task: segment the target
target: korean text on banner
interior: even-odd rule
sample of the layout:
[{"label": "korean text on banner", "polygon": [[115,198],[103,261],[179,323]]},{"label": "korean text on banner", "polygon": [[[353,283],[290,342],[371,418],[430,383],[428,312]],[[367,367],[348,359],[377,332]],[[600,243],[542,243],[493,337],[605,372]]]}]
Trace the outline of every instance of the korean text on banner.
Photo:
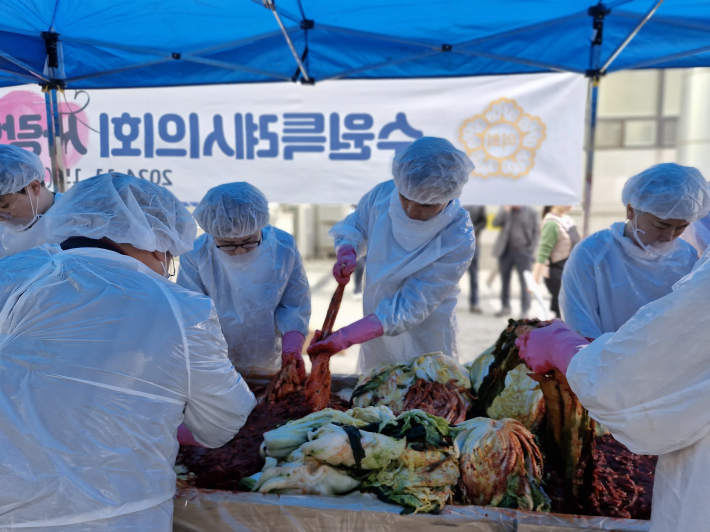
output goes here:
[{"label": "korean text on banner", "polygon": [[[586,83],[582,75],[554,73],[483,77],[400,80],[345,80],[309,85],[278,83],[167,88],[70,91],[60,97],[67,186],[97,174],[113,170],[128,173],[166,186],[183,201],[195,205],[209,188],[225,182],[248,181],[260,188],[271,201],[286,203],[354,203],[377,183],[391,179],[390,167],[393,156],[421,136],[443,136],[468,154],[476,166],[461,199],[463,204],[579,204],[581,194]],[[0,143],[16,144],[35,151],[49,168],[44,101],[37,87],[25,86],[0,90]]]}]

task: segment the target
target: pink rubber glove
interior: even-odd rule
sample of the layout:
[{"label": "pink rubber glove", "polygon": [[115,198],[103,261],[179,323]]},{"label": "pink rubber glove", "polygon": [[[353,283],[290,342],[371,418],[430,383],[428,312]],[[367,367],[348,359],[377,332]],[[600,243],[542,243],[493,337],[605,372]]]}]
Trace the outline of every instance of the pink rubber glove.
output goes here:
[{"label": "pink rubber glove", "polygon": [[355,344],[359,344],[383,335],[384,333],[382,325],[378,318],[373,313],[335,332],[321,342],[321,332],[317,331],[307,351],[309,355],[315,355],[321,353],[327,353],[331,356]]},{"label": "pink rubber glove", "polygon": [[355,250],[352,246],[344,245],[337,250],[337,261],[333,269],[333,274],[338,284],[345,285],[349,282],[351,274],[356,269],[357,255]]},{"label": "pink rubber glove", "polygon": [[558,369],[566,374],[569,364],[574,355],[591,342],[572,331],[562,320],[555,320],[548,326],[533,330],[516,339],[516,345],[519,349],[519,355],[535,373],[545,374],[553,369]]},{"label": "pink rubber glove", "polygon": [[304,335],[297,331],[290,331],[283,335],[282,340],[282,367],[287,364],[290,360],[295,360],[298,374],[301,382],[305,382],[306,377],[305,366],[302,356],[302,350],[305,339]]},{"label": "pink rubber glove", "polygon": [[183,424],[178,427],[177,436],[177,440],[180,445],[188,446],[192,446],[205,447],[195,440],[190,430]]}]

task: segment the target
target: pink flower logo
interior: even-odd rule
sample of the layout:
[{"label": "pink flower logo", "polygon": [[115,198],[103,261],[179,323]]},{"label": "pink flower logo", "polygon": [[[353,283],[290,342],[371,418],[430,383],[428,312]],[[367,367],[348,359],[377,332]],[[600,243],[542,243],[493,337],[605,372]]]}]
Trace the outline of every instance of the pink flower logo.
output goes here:
[{"label": "pink flower logo", "polygon": [[[48,186],[51,182],[51,163],[47,138],[46,107],[44,97],[30,90],[15,90],[0,98],[0,144],[14,144],[37,153],[46,169],[45,182]],[[58,97],[62,123],[62,150],[65,168],[70,169],[87,153],[89,142],[89,121],[83,107],[79,103],[62,101],[66,98],[59,92]]]}]

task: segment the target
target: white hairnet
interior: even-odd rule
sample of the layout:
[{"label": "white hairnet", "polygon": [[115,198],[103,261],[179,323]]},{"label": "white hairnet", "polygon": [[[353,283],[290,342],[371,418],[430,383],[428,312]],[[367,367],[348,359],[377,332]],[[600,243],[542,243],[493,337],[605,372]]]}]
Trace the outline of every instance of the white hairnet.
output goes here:
[{"label": "white hairnet", "polygon": [[399,193],[409,200],[424,204],[439,204],[446,203],[460,196],[463,186],[467,182],[474,165],[465,153],[457,149],[448,141],[442,138],[430,137],[422,137],[414,142],[403,152],[393,160],[392,167],[393,178]]},{"label": "white hairnet", "polygon": [[632,177],[625,183],[622,194],[622,201],[624,205],[631,205],[634,209],[652,214],[662,219],[679,219],[692,222],[706,216],[710,210],[710,192],[708,184],[698,169],[679,165],[675,163],[664,163],[655,165]]},{"label": "white hairnet", "polygon": [[263,193],[251,184],[244,182],[237,182],[220,185],[209,190],[194,212],[194,217],[205,232],[217,238],[241,238],[251,235],[264,228],[269,222],[269,213],[268,202]]},{"label": "white hairnet", "polygon": [[107,238],[117,243],[129,244],[146,251],[168,251],[175,257],[192,249],[196,233],[196,224],[189,212],[175,196],[166,189],[148,181],[116,172],[90,178],[75,185],[45,215],[47,219],[47,230],[60,237],[81,236],[96,239]]},{"label": "white hairnet", "polygon": [[35,180],[44,181],[45,169],[39,157],[32,152],[14,145],[8,145],[2,144],[0,147],[0,195],[15,193],[20,191]]}]

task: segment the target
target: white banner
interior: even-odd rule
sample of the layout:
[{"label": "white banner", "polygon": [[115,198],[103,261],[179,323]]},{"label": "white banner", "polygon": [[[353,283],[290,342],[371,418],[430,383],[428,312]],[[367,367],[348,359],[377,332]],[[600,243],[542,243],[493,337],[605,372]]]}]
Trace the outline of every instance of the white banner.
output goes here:
[{"label": "white banner", "polygon": [[[183,201],[195,205],[209,188],[225,182],[247,181],[259,187],[270,201],[285,203],[354,203],[376,184],[389,179],[392,156],[423,135],[445,137],[470,155],[476,167],[461,199],[463,204],[578,204],[581,196],[586,82],[582,76],[558,73],[493,77],[323,82],[314,86],[283,83],[144,89],[69,91],[59,96],[68,185],[111,170],[132,174],[166,186]],[[36,86],[0,89],[0,143],[14,143],[39,152],[47,168],[50,164],[47,147],[44,97]]]}]

